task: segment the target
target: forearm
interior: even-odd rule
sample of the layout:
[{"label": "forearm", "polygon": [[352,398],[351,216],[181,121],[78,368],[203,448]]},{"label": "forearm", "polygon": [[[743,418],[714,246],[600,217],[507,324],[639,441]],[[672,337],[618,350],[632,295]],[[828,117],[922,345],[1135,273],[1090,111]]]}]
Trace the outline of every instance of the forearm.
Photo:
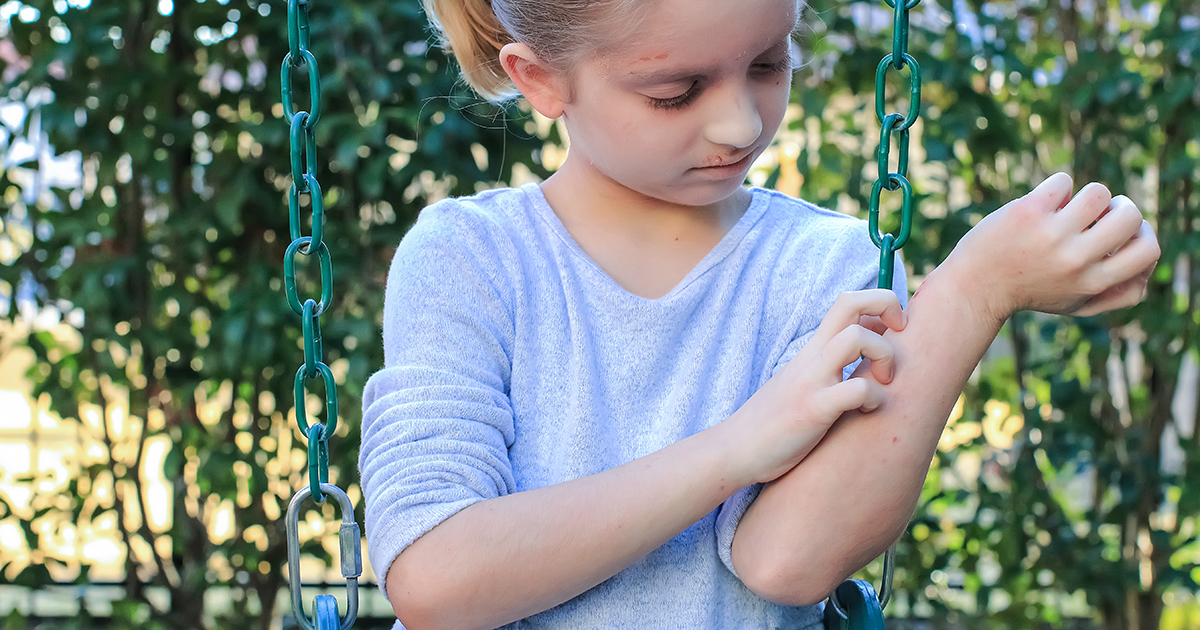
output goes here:
[{"label": "forearm", "polygon": [[399,618],[411,630],[430,628],[493,628],[553,607],[604,581],[678,534],[719,505],[737,489],[750,483],[745,474],[729,467],[723,425],[719,425],[633,462],[584,478],[480,502],[461,511],[414,542],[393,563],[387,577],[388,595]]},{"label": "forearm", "polygon": [[[885,387],[885,403],[873,413],[850,412],[843,415],[814,450],[795,468],[766,486],[740,522],[733,544],[733,562],[743,580],[760,595],[781,603],[804,604],[821,600],[837,583],[881,553],[904,530],[913,511],[944,424],[966,380],[1003,324],[1003,317],[983,314],[960,295],[958,269],[944,266],[930,276],[907,308],[908,322],[903,331],[886,333],[896,351],[895,379]],[[858,376],[872,378],[868,370],[859,369]]]}]

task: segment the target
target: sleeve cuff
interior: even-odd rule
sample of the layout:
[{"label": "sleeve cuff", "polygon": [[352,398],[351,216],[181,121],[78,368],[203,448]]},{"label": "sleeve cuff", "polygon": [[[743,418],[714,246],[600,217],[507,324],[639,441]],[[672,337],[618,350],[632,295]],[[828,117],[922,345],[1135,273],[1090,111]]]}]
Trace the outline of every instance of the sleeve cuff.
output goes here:
[{"label": "sleeve cuff", "polygon": [[723,503],[718,512],[716,523],[716,534],[718,555],[728,570],[740,579],[734,567],[732,557],[732,544],[738,524],[748,508],[757,497],[763,484],[755,484],[739,490]]}]

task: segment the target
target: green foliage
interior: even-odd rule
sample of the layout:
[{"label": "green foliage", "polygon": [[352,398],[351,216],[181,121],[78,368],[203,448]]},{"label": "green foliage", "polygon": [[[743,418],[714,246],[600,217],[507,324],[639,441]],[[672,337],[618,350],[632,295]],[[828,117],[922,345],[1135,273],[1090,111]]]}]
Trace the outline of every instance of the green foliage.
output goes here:
[{"label": "green foliage", "polygon": [[[251,627],[268,627],[287,559],[280,514],[305,471],[289,463],[305,442],[291,427],[293,374],[302,361],[299,319],[286,307],[280,277],[287,237],[288,123],[281,119],[279,67],[287,50],[285,3],[264,2],[121,0],[89,3],[41,0],[6,15],[8,34],[22,61],[2,68],[9,100],[29,103],[46,87],[53,96],[36,107],[42,130],[59,153],[79,152],[85,174],[79,191],[56,190],[30,202],[29,183],[10,169],[0,182],[6,203],[0,215],[10,232],[31,231],[37,236],[0,270],[0,285],[10,297],[24,279],[36,283],[39,309],[61,309],[77,335],[42,330],[27,337],[39,363],[32,373],[35,397],[47,396],[52,412],[75,420],[113,461],[84,462],[67,491],[79,498],[70,509],[48,508],[63,523],[85,523],[109,513],[137,515],[119,520],[124,545],[141,540],[166,553],[127,555],[128,605],[113,613],[129,627]],[[324,115],[317,129],[318,162],[327,215],[325,238],[333,254],[335,303],[324,319],[325,357],[336,373],[343,416],[331,445],[333,475],[354,485],[361,389],[371,371],[383,364],[378,338],[384,281],[391,253],[421,207],[434,197],[475,193],[477,185],[513,178],[514,164],[545,174],[533,158],[542,143],[525,130],[526,114],[492,107],[466,94],[444,55],[428,46],[429,36],[417,2],[362,1],[312,4],[311,46],[322,70]],[[152,507],[137,471],[154,439],[164,436],[173,445],[160,474],[172,483],[171,530],[155,531],[144,516]],[[263,612],[215,623],[202,594],[213,584],[253,590]],[[87,411],[127,405],[131,427],[121,434],[108,423],[86,424]],[[220,503],[237,506],[232,532],[217,546],[207,535]],[[151,585],[168,587],[173,607],[159,611],[143,593]],[[312,292],[315,269],[300,262],[300,293]],[[28,569],[20,575],[31,585],[47,584],[50,576]],[[98,504],[86,497],[101,487],[117,496]],[[27,528],[28,547],[38,549],[40,535]],[[306,101],[306,76],[294,79]],[[25,525],[46,514],[20,514]]]},{"label": "green foliage", "polygon": [[[305,472],[289,463],[303,439],[290,425],[292,375],[302,360],[298,320],[284,304],[281,280],[290,167],[279,95],[279,65],[286,50],[284,3],[177,0],[164,15],[151,0],[38,0],[8,19],[8,37],[23,60],[0,68],[9,100],[33,102],[56,151],[81,155],[83,184],[29,200],[27,169],[0,172],[0,240],[20,254],[0,267],[0,296],[31,280],[40,308],[61,310],[73,335],[37,330],[24,344],[38,356],[30,376],[56,413],[77,422],[106,455],[81,464],[65,506],[43,496],[26,512],[0,501],[0,518],[17,515],[31,549],[42,542],[34,521],[56,516],[74,524],[110,513],[143,515],[118,521],[126,548],[143,540],[162,553],[126,556],[128,604],[113,612],[127,627],[268,627],[285,557],[279,513]],[[1197,77],[1200,43],[1200,1],[1150,2],[925,0],[913,13],[910,50],[924,70],[924,102],[910,170],[921,214],[904,256],[916,279],[932,269],[978,219],[1060,169],[1132,196],[1156,227],[1164,254],[1144,305],[1084,321],[1025,313],[1014,318],[970,385],[934,462],[922,502],[899,551],[898,597],[888,613],[1023,629],[1087,614],[1107,629],[1158,627],[1165,600],[1198,590],[1199,438],[1179,436],[1171,410],[1185,356],[1197,352],[1196,174],[1200,158]],[[517,108],[497,109],[470,96],[430,40],[416,0],[312,2],[312,47],[321,66],[324,111],[316,139],[335,277],[334,308],[322,319],[326,359],[338,377],[341,420],[331,445],[333,477],[356,498],[354,479],[361,387],[382,360],[377,342],[383,283],[391,250],[429,199],[546,172],[540,161],[544,138]],[[875,178],[874,78],[877,61],[890,50],[890,14],[881,3],[819,0],[805,12],[804,69],[797,74],[793,99],[800,110],[780,136],[798,150],[766,180],[828,207],[861,213]],[[172,483],[171,529],[158,532],[144,516],[151,506],[135,473],[155,438],[172,443],[160,473]],[[203,608],[203,593],[216,584],[250,592],[219,618]],[[221,502],[237,506],[232,534],[215,544],[207,532]],[[133,428],[115,432],[103,409],[126,403]],[[173,606],[159,610],[144,593],[148,585],[167,587]],[[18,578],[33,586],[47,584],[51,573],[30,567]],[[885,192],[883,229],[894,228],[897,200]],[[1183,452],[1183,466],[1163,466],[1164,446]],[[303,268],[300,294],[311,293],[314,269]],[[892,94],[904,94],[902,76],[893,76]],[[314,540],[305,551],[331,561]]]},{"label": "green foliage", "polygon": [[[1138,202],[1156,227],[1164,253],[1145,302],[1134,309],[1085,320],[1019,314],[966,390],[964,408],[938,453],[910,537],[901,542],[898,614],[922,614],[997,627],[1026,627],[1091,614],[1106,628],[1158,628],[1164,601],[1188,597],[1197,587],[1197,435],[1180,436],[1171,408],[1177,387],[1196,388],[1195,382],[1179,380],[1184,355],[1196,352],[1195,195],[1198,126],[1195,58],[1200,54],[1199,5],[1194,2],[926,2],[914,11],[911,50],[925,70],[925,123],[919,139],[927,157],[913,176],[925,215],[904,254],[918,276],[938,263],[977,219],[1035,186],[1046,174],[1066,169],[1078,184],[1098,180]],[[875,168],[857,147],[873,148],[874,117],[862,116],[871,70],[890,42],[884,8],[852,3],[813,3],[807,44],[815,78],[798,81],[797,98],[805,110],[795,129],[817,130],[818,143],[809,134],[797,164],[805,197],[852,211],[864,208]],[[1181,452],[1180,466],[1164,461],[1164,450]],[[846,103],[847,89],[860,96]],[[857,145],[845,137],[869,138]]]}]

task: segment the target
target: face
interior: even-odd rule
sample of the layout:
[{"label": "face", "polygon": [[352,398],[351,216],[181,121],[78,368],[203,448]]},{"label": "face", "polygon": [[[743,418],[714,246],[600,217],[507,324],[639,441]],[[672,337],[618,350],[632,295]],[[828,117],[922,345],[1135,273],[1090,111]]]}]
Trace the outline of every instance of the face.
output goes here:
[{"label": "face", "polygon": [[586,59],[576,66],[570,77],[571,95],[562,112],[572,142],[564,170],[572,169],[602,183],[674,204],[694,206],[714,204],[730,197],[740,188],[752,162],[767,147],[782,120],[787,104],[791,80],[790,38],[797,16],[796,0],[656,0],[638,30],[616,51]]}]

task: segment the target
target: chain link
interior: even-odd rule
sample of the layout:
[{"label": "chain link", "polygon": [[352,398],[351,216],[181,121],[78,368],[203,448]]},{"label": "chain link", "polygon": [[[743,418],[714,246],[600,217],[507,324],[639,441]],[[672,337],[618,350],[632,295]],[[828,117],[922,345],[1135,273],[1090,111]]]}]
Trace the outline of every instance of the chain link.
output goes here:
[{"label": "chain link", "polygon": [[[892,42],[892,52],[881,59],[876,72],[875,111],[881,127],[877,158],[878,175],[869,200],[869,228],[871,240],[880,250],[880,271],[878,282],[880,288],[892,289],[895,254],[907,241],[911,232],[915,205],[912,187],[908,179],[910,129],[920,117],[921,79],[921,67],[907,51],[909,31],[909,11],[918,5],[921,0],[883,0],[894,12],[894,26]],[[889,69],[898,71],[909,67],[909,99],[908,114],[886,113],[886,84]],[[897,235],[882,234],[879,229],[880,199],[884,190],[902,192],[901,222]],[[898,144],[898,163],[896,172],[890,171],[890,158],[893,136]]]},{"label": "chain link", "polygon": [[[910,129],[920,116],[921,72],[920,66],[907,50],[909,33],[909,11],[917,6],[921,0],[883,0],[894,12],[892,52],[884,57],[877,66],[876,77],[875,108],[881,127],[879,145],[876,153],[878,172],[869,200],[868,228],[871,240],[880,249],[878,287],[892,290],[896,254],[907,241],[911,233],[915,209],[913,189],[908,179]],[[902,70],[906,65],[909,69],[909,99],[908,114],[886,113],[886,82],[888,70]],[[880,200],[883,190],[902,192],[901,224],[896,234],[881,233],[879,229]],[[895,544],[885,552],[882,582],[879,594],[880,610],[887,605],[891,597],[895,560]],[[830,596],[829,603],[843,620],[848,618],[835,590]],[[890,154],[893,135],[898,144],[898,164],[896,173],[890,170]]]},{"label": "chain link", "polygon": [[[910,238],[914,218],[915,204],[912,186],[908,178],[910,130],[920,116],[921,96],[921,68],[914,58],[908,54],[909,26],[909,11],[917,6],[921,0],[883,0],[893,10],[894,20],[892,51],[881,60],[877,68],[876,79],[875,107],[881,130],[877,159],[878,175],[869,200],[869,230],[872,241],[880,250],[878,287],[892,290],[896,254]],[[909,67],[909,95],[908,114],[886,113],[886,78],[889,68],[897,71]],[[879,228],[879,206],[881,194],[885,189],[889,191],[901,190],[902,196],[900,226],[896,234],[881,234]],[[886,606],[891,597],[895,560],[895,544],[885,552],[882,581],[879,596],[881,610]],[[896,136],[898,147],[898,163],[896,173],[890,170],[890,153],[892,136]]]},{"label": "chain link", "polygon": [[[308,630],[348,630],[357,618],[358,605],[357,580],[361,573],[361,539],[350,500],[340,488],[329,483],[329,442],[337,427],[338,409],[336,383],[331,370],[322,360],[323,350],[319,317],[331,306],[333,295],[332,263],[329,249],[323,241],[324,201],[316,175],[315,128],[321,116],[320,75],[315,56],[308,49],[310,31],[308,16],[310,0],[288,0],[288,51],[281,66],[281,101],[290,129],[290,161],[293,179],[288,198],[290,243],[284,257],[284,284],[286,300],[291,310],[300,317],[305,361],[297,370],[294,383],[294,399],[297,423],[308,442],[309,484],[294,495],[286,517],[289,573],[294,613],[299,624]],[[324,502],[327,495],[332,495],[340,505],[343,519],[340,534],[342,572],[347,581],[347,615],[339,618],[336,599],[326,594],[317,596],[312,619],[305,612],[300,598],[299,549],[298,523],[301,503],[310,497],[318,503]],[[297,255],[314,256],[318,259],[320,274],[320,301],[299,298],[295,268]],[[324,423],[316,422],[310,425],[305,403],[308,382],[320,379],[323,383],[326,399]],[[307,69],[310,111],[295,111],[293,103],[293,70]],[[311,236],[303,235],[301,195],[309,196],[311,209]]]}]

